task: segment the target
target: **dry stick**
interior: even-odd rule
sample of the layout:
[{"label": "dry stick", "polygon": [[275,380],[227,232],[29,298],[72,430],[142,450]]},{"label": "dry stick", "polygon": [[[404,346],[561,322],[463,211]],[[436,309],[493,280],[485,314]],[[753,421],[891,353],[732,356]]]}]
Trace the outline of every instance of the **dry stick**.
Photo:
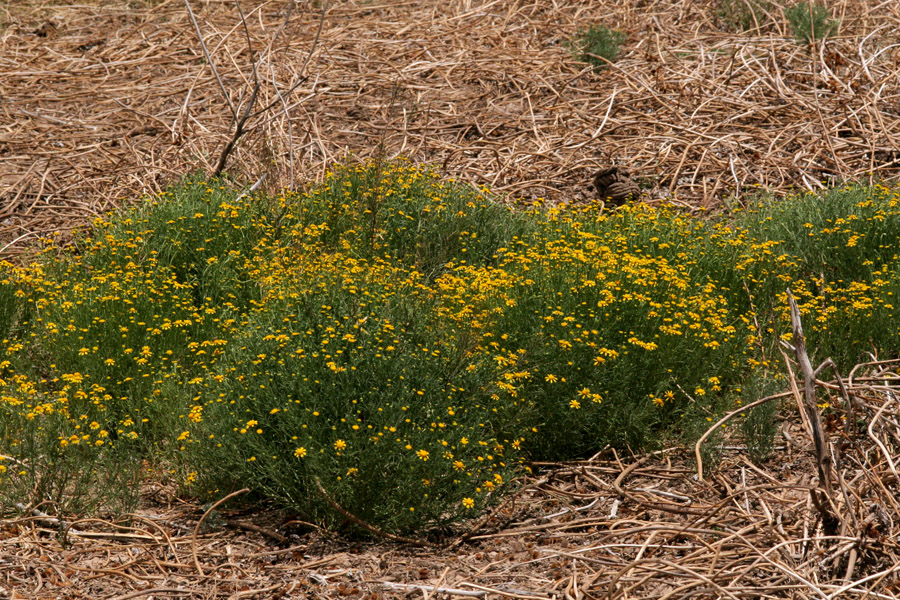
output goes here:
[{"label": "dry stick", "polygon": [[[282,23],[263,53],[262,53],[258,62],[262,62],[263,58],[271,57],[272,48],[280,35],[287,25],[289,21],[294,8],[294,0],[289,0],[288,3],[287,13],[285,19]],[[261,18],[261,11],[260,16]]]},{"label": "dry stick", "polygon": [[481,590],[465,590],[453,588],[441,587],[437,587],[425,584],[410,584],[394,582],[380,582],[375,582],[384,587],[390,589],[409,591],[422,591],[424,596],[429,591],[434,594],[443,594],[483,598],[488,592]]},{"label": "dry stick", "polygon": [[[814,372],[814,378],[826,368],[831,368],[835,376],[838,388],[846,407],[847,414],[845,418],[845,433],[849,439],[855,438],[855,415],[850,395],[844,381],[839,372],[836,365],[831,358],[827,358]],[[830,445],[830,452],[846,507],[851,507],[849,492],[841,472],[840,449],[834,445]],[[859,522],[856,513],[851,510],[850,514],[857,530],[859,529]],[[855,559],[856,549],[851,550],[851,559]],[[848,568],[848,580],[852,569]],[[856,561],[850,560],[851,565]]]},{"label": "dry stick", "polygon": [[[832,503],[832,492],[831,469],[833,465],[828,442],[825,436],[818,410],[815,394],[815,374],[807,353],[799,308],[793,295],[788,288],[787,295],[790,307],[793,335],[793,349],[802,373],[804,381],[804,407],[812,429],[816,453],[816,461],[820,484],[824,489],[824,496],[828,503]],[[825,527],[826,534],[831,535],[836,532],[836,527],[840,520],[819,497],[817,490],[812,490],[811,494],[813,501],[820,513]]]},{"label": "dry stick", "polygon": [[[437,582],[432,589],[432,594],[437,594],[440,587],[443,583],[450,569],[449,565],[444,570],[442,574]],[[429,595],[427,590],[423,590],[423,600],[429,600]]]},{"label": "dry stick", "polygon": [[176,588],[150,588],[152,589],[139,590],[111,598],[111,600],[131,600],[145,596],[159,594],[167,594],[185,596],[200,592],[197,590],[191,590]]},{"label": "dry stick", "polygon": [[522,593],[512,592],[480,585],[466,581],[458,584],[458,585],[471,587],[488,593],[510,598],[526,600],[548,600],[549,596],[539,596],[526,593]]},{"label": "dry stick", "polygon": [[795,399],[803,428],[806,433],[812,437],[812,427],[809,422],[804,406],[802,397],[796,382],[796,377],[790,359],[781,346],[777,346],[783,357],[788,374],[788,380],[791,388],[791,392]]},{"label": "dry stick", "polygon": [[227,520],[223,522],[230,527],[231,527],[254,532],[269,538],[280,544],[284,544],[290,541],[286,537],[281,535],[276,532],[254,524],[231,520]]},{"label": "dry stick", "polygon": [[889,405],[896,400],[893,394],[888,392],[888,399],[877,412],[870,422],[867,429],[868,435],[878,447],[885,459],[890,470],[893,475],[896,482],[900,482],[900,476],[888,450],[881,440],[874,434],[873,428],[875,424],[881,417]]},{"label": "dry stick", "polygon": [[230,98],[217,70],[208,50],[193,12],[190,6],[189,0],[184,0],[190,19],[193,24],[207,62],[210,66],[217,81],[224,97],[231,111],[233,118],[237,119],[237,112]]},{"label": "dry stick", "polygon": [[[257,73],[257,64],[252,58],[252,45],[243,12],[241,11],[241,18],[244,25],[248,43],[248,49],[251,53],[251,60],[253,68],[254,87],[246,109],[241,117],[237,122],[233,136],[223,149],[213,175],[218,177],[224,169],[228,157],[238,140],[245,132],[245,125],[249,119],[264,113],[280,102],[285,106],[284,111],[290,121],[286,100],[300,85],[307,81],[308,77],[303,74],[318,43],[324,22],[325,13],[327,6],[327,2],[323,2],[319,26],[317,33],[306,59],[301,69],[299,78],[283,95],[276,90],[277,99],[258,111],[254,113],[253,108],[261,85]],[[276,33],[275,39],[281,34],[291,16],[291,11],[289,10],[284,23]],[[238,0],[237,4],[240,11],[240,4]]]},{"label": "dry stick", "polygon": [[621,486],[622,482],[634,471],[650,459],[651,455],[645,455],[624,469],[622,471],[613,482],[613,487],[619,495],[623,497],[627,495],[623,488]]},{"label": "dry stick", "polygon": [[219,177],[223,172],[227,159],[237,142],[244,133],[244,127],[247,121],[250,117],[258,95],[261,85],[258,75],[256,62],[253,55],[253,51],[252,42],[243,11],[240,5],[240,1],[238,0],[236,2],[246,36],[250,63],[252,68],[253,88],[247,105],[239,120],[235,114],[236,124],[234,133],[232,137],[223,149],[221,153],[212,177]]},{"label": "dry stick", "polygon": [[342,507],[333,499],[328,494],[322,485],[318,477],[314,479],[318,492],[327,503],[335,510],[354,523],[377,536],[394,541],[410,544],[421,547],[434,547],[434,544],[427,542],[393,534],[384,531],[364,521],[351,513]]},{"label": "dry stick", "polygon": [[206,510],[197,523],[194,528],[191,537],[192,555],[195,566],[198,572],[202,576],[206,576],[198,559],[196,544],[196,538],[200,528],[207,516],[219,506],[231,498],[250,491],[248,487],[243,489],[233,492],[215,502],[211,507]]},{"label": "dry stick", "polygon": [[32,235],[35,235],[39,232],[31,231],[21,235],[7,244],[2,248],[0,248],[0,256],[9,248],[13,246],[18,242]]},{"label": "dry stick", "polygon": [[[304,73],[319,42],[324,24],[326,10],[328,5],[328,1],[323,1],[320,16],[318,29],[306,58],[299,72],[299,79],[288,88],[284,95],[285,98],[289,97],[293,91],[303,83],[309,79]],[[280,95],[277,99],[253,114],[254,117],[268,110],[281,100]],[[281,33],[281,29],[277,32]]]},{"label": "dry stick", "polygon": [[238,600],[241,598],[246,598],[258,595],[265,595],[262,597],[272,597],[267,594],[285,586],[282,582],[259,589],[252,589],[240,591],[229,597],[229,600]]},{"label": "dry stick", "polygon": [[852,399],[848,391],[844,381],[839,372],[836,365],[831,358],[827,358],[816,370],[816,377],[824,369],[830,367],[834,373],[840,394],[845,403],[847,414],[845,418],[845,423],[844,430],[849,440],[855,438],[855,413]]}]

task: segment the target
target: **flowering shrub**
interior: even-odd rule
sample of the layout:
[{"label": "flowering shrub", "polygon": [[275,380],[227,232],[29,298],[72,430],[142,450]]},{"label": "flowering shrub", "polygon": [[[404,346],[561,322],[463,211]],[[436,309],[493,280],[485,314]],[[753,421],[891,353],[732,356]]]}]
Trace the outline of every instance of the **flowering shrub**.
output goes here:
[{"label": "flowering shrub", "polygon": [[[586,457],[607,446],[650,447],[694,432],[749,393],[744,383],[776,369],[769,361],[776,338],[790,330],[783,292],[789,286],[801,300],[811,344],[846,366],[867,349],[896,353],[900,211],[896,192],[885,188],[850,188],[758,206],[722,221],[691,219],[671,209],[633,205],[608,214],[597,207],[513,210],[491,201],[486,192],[439,179],[430,169],[399,161],[338,167],[312,192],[238,198],[226,185],[192,180],[122,215],[96,222],[91,235],[62,253],[50,242],[41,260],[25,266],[0,265],[0,496],[55,500],[62,510],[88,510],[71,500],[90,486],[104,486],[96,502],[114,507],[113,490],[133,489],[140,464],[173,470],[190,494],[217,497],[241,486],[328,526],[344,523],[333,502],[373,525],[398,533],[444,526],[471,516],[509,491],[528,461]],[[122,493],[120,507],[135,498]]]}]

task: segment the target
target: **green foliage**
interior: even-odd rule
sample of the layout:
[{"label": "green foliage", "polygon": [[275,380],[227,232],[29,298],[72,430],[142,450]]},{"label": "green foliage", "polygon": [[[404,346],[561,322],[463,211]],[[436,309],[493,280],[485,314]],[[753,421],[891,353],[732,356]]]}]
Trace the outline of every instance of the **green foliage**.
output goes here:
[{"label": "green foliage", "polygon": [[620,47],[627,37],[624,33],[611,29],[601,24],[596,24],[580,31],[570,45],[574,56],[578,60],[592,64],[596,68],[603,68],[610,62],[614,62],[620,53]]},{"label": "green foliage", "polygon": [[17,296],[19,291],[15,281],[14,270],[12,266],[8,263],[0,261],[0,339],[9,336],[18,322],[22,319],[23,305],[17,301]]},{"label": "green foliage", "polygon": [[294,237],[302,237],[304,227],[323,227],[317,241],[328,251],[349,250],[355,258],[366,260],[388,256],[414,269],[430,281],[443,271],[449,261],[465,260],[470,264],[485,265],[493,262],[495,250],[512,237],[526,234],[533,226],[506,207],[486,200],[487,190],[476,191],[451,181],[440,181],[431,173],[392,163],[373,161],[366,168],[341,166],[329,175],[323,186],[312,193],[301,211],[286,211],[282,218],[283,225]]},{"label": "green foliage", "polygon": [[729,29],[737,31],[747,31],[761,28],[768,20],[768,11],[772,8],[770,3],[764,0],[719,0],[716,14]]},{"label": "green foliage", "polygon": [[[779,408],[779,403],[775,401],[770,401],[754,407],[745,413],[739,424],[747,448],[747,452],[751,460],[758,464],[769,458],[773,451],[777,424],[776,416]],[[770,395],[775,392],[779,380],[774,377],[755,374],[749,378],[746,389],[741,390],[742,402],[747,404]]]},{"label": "green foliage", "polygon": [[[248,484],[255,494],[333,528],[346,523],[330,502],[392,533],[442,528],[475,515],[510,491],[526,461],[586,457],[608,444],[635,449],[696,438],[722,413],[767,391],[750,385],[757,373],[777,370],[767,359],[777,338],[790,330],[784,290],[790,286],[800,301],[810,345],[845,366],[869,349],[900,353],[896,298],[900,291],[900,202],[896,189],[849,187],[757,206],[719,221],[693,219],[671,209],[634,205],[607,212],[598,205],[567,209],[513,211],[492,201],[486,192],[441,179],[430,169],[396,161],[338,166],[311,193],[238,198],[229,186],[194,179],[134,209],[95,224],[92,234],[66,252],[49,245],[41,261],[22,267],[3,266],[0,291],[16,307],[4,319],[0,349],[0,493],[4,506],[53,499],[64,512],[90,509],[64,500],[86,486],[103,486],[100,507],[123,506],[135,473],[110,469],[117,464],[175,467],[187,492],[212,499]],[[769,451],[771,415],[753,410],[741,426],[751,452],[759,458]]]},{"label": "green foliage", "polygon": [[880,350],[896,352],[898,347],[897,300],[900,295],[900,249],[896,232],[900,226],[897,192],[886,187],[844,186],[829,190],[821,195],[805,194],[777,202],[762,202],[737,216],[732,234],[754,241],[735,254],[734,261],[755,296],[761,322],[769,321],[768,333],[775,334],[774,320],[784,324],[782,331],[788,331],[789,315],[782,291],[789,285],[800,303],[809,345],[823,359],[830,355],[843,371],[848,369],[867,352]]},{"label": "green foliage", "polygon": [[828,37],[837,29],[839,22],[831,18],[827,6],[817,1],[813,4],[802,1],[785,10],[785,15],[791,25],[794,36],[799,43],[809,44]]},{"label": "green foliage", "polygon": [[0,404],[0,437],[3,441],[0,451],[0,505],[9,510],[22,510],[29,503],[41,503],[41,510],[59,514],[78,515],[102,512],[116,516],[134,511],[139,494],[140,461],[127,442],[117,446],[107,442],[104,435],[103,444],[81,443],[83,434],[89,437],[101,426],[94,422],[84,423],[83,432],[74,430],[65,415],[54,410],[54,403],[39,405],[29,412],[22,411],[12,398],[7,396]]}]

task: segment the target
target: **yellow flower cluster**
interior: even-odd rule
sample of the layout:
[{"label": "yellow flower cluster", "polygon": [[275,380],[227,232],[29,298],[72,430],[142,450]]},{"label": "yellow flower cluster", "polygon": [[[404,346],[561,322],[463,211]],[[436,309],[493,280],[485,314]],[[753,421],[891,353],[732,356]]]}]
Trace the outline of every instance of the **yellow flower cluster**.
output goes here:
[{"label": "yellow flower cluster", "polygon": [[[702,222],[672,209],[633,205],[608,213],[595,206],[514,211],[406,161],[339,167],[310,193],[286,193],[276,198],[243,197],[210,182],[191,182],[119,217],[95,222],[93,237],[81,240],[67,255],[50,242],[41,260],[27,266],[0,265],[0,306],[0,347],[0,419],[9,424],[0,454],[18,457],[31,435],[49,436],[58,452],[112,452],[128,447],[146,458],[161,450],[181,452],[185,479],[198,493],[244,482],[315,515],[328,503],[309,492],[317,483],[359,517],[397,530],[456,517],[499,496],[527,457],[568,458],[590,454],[605,443],[636,445],[673,424],[698,402],[713,412],[740,394],[739,382],[751,369],[768,368],[766,346],[789,329],[783,290],[793,289],[813,336],[834,334],[879,348],[899,348],[895,294],[900,293],[900,249],[895,234],[884,233],[900,221],[896,191],[878,187],[851,203],[819,205],[809,198],[786,199],[780,208],[757,208],[723,223]],[[838,198],[861,196],[851,189]]]}]

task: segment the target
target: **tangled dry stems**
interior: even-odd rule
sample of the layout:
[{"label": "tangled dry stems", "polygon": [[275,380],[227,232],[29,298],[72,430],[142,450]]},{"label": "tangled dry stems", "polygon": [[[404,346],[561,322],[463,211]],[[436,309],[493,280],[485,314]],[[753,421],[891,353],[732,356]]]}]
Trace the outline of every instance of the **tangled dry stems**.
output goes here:
[{"label": "tangled dry stems", "polygon": [[[900,4],[845,0],[830,4],[842,27],[833,38],[815,47],[798,46],[782,18],[749,33],[729,32],[717,19],[717,0],[686,3],[675,0],[617,3],[606,1],[426,2],[328,1],[318,45],[319,7],[301,3],[279,37],[288,3],[274,0],[241,3],[254,49],[249,53],[240,15],[232,1],[193,2],[201,32],[237,112],[248,103],[252,88],[251,56],[258,57],[261,86],[256,106],[273,108],[250,120],[231,160],[231,173],[248,184],[266,174],[270,190],[319,180],[329,165],[351,152],[363,158],[382,152],[440,164],[450,174],[509,196],[567,202],[590,196],[589,179],[598,166],[623,165],[641,182],[650,199],[667,198],[691,208],[737,202],[758,185],[777,193],[817,188],[837,180],[896,180],[900,174],[900,43]],[[50,1],[4,5],[0,13],[0,239],[7,255],[21,250],[32,237],[74,227],[142,192],[152,192],[199,168],[210,173],[235,124],[181,1],[119,0],[68,5]],[[601,71],[573,60],[567,44],[580,29],[598,22],[628,33],[619,61]],[[285,93],[305,74],[310,78],[289,96]],[[780,18],[784,7],[776,2],[771,12]]]}]

